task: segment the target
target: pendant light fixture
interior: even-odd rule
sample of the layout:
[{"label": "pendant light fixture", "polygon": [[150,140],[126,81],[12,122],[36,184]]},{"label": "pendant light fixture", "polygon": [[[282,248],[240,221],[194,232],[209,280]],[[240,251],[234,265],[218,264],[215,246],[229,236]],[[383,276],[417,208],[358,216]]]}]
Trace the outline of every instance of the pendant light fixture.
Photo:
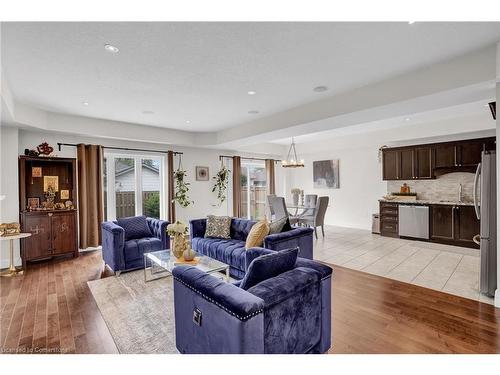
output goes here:
[{"label": "pendant light fixture", "polygon": [[292,142],[287,155],[286,159],[281,162],[282,167],[287,168],[293,168],[304,167],[304,161],[302,158],[299,162],[296,151],[294,139],[292,136]]}]

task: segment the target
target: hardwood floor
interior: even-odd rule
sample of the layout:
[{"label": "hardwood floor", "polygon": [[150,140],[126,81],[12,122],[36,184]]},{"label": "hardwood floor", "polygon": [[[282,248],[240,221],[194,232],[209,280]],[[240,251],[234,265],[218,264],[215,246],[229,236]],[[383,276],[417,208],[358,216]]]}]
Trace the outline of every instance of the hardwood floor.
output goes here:
[{"label": "hardwood floor", "polygon": [[[335,271],[333,285],[333,347],[330,353],[500,353],[500,310],[490,305],[467,299],[334,265]],[[82,253],[78,259],[63,259],[30,265],[25,276],[14,278],[0,278],[0,351],[4,353],[117,353],[117,349],[85,282],[105,276],[100,251]]]},{"label": "hardwood floor", "polygon": [[334,270],[332,319],[333,323],[332,335],[333,347],[330,353],[500,353],[500,310],[491,305],[438,291],[338,266],[333,266]]},{"label": "hardwood floor", "polygon": [[82,253],[78,259],[59,259],[52,261],[30,264],[24,277],[0,278],[0,308],[1,312],[0,329],[1,353],[119,353],[87,285],[87,281],[103,277],[103,265],[100,251],[90,253]]}]

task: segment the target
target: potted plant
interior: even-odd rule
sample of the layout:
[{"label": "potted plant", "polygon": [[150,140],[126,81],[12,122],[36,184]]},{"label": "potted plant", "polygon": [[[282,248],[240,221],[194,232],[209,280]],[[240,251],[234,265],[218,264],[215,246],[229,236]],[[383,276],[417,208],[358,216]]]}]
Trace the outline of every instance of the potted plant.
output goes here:
[{"label": "potted plant", "polygon": [[167,234],[171,237],[172,241],[172,254],[177,258],[181,258],[183,254],[184,250],[186,250],[186,243],[185,236],[188,232],[188,228],[187,225],[180,221],[175,221],[177,222],[167,225]]},{"label": "potted plant", "polygon": [[221,168],[213,178],[216,181],[213,187],[212,192],[217,192],[217,199],[220,201],[219,206],[226,200],[226,194],[229,178],[229,174],[230,172],[226,166],[222,164]]},{"label": "potted plant", "polygon": [[184,169],[179,168],[174,171],[175,189],[175,194],[173,200],[178,202],[182,207],[187,207],[194,202],[190,200],[187,194],[189,190],[190,183],[184,181],[187,173]]}]

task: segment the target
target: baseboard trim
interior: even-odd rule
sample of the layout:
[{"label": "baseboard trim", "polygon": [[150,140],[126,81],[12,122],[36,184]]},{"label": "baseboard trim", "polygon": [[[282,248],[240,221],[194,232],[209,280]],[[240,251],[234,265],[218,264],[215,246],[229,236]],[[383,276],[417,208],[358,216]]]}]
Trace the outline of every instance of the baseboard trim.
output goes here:
[{"label": "baseboard trim", "polygon": [[495,297],[494,301],[495,307],[500,308],[500,288],[497,288],[495,292]]}]

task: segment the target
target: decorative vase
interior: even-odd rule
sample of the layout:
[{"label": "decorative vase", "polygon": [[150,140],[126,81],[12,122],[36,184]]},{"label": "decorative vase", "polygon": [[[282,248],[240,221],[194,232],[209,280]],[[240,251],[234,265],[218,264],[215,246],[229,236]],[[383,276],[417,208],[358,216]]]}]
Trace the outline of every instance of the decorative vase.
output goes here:
[{"label": "decorative vase", "polygon": [[296,206],[298,205],[299,199],[299,194],[295,193],[292,196],[293,201],[293,205]]},{"label": "decorative vase", "polygon": [[189,243],[186,239],[186,250],[184,250],[183,255],[184,260],[187,261],[191,261],[195,258],[196,254],[196,253],[191,247],[189,244]]},{"label": "decorative vase", "polygon": [[186,245],[185,236],[181,234],[177,234],[172,237],[172,254],[177,258],[181,258],[185,249]]}]

